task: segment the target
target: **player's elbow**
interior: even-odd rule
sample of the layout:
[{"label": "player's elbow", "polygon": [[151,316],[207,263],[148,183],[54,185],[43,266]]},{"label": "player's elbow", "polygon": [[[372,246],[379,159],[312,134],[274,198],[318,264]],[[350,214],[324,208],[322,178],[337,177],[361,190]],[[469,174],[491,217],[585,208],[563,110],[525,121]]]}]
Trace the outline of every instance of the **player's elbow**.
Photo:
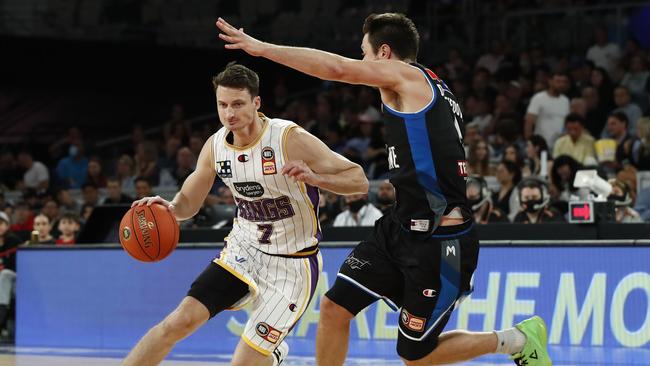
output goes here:
[{"label": "player's elbow", "polygon": [[369,187],[369,182],[362,167],[361,166],[357,166],[356,168],[355,166],[355,174],[357,175],[357,179],[355,179],[356,184],[355,185],[355,194],[364,194],[368,193]]}]

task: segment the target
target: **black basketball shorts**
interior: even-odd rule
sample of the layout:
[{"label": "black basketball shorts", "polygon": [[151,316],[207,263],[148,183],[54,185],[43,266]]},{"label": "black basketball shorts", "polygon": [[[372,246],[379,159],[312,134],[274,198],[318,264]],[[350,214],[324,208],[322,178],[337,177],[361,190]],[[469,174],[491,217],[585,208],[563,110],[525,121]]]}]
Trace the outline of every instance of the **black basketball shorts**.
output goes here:
[{"label": "black basketball shorts", "polygon": [[383,299],[393,310],[400,312],[397,352],[405,360],[419,360],[433,351],[438,343],[438,337],[447,323],[452,312],[462,299],[472,292],[472,276],[477,265],[479,244],[472,220],[461,225],[439,227],[432,233],[422,233],[406,230],[389,216],[384,216],[376,222],[373,233],[352,251],[341,266],[334,285],[326,295],[331,300],[355,314],[379,299]]}]

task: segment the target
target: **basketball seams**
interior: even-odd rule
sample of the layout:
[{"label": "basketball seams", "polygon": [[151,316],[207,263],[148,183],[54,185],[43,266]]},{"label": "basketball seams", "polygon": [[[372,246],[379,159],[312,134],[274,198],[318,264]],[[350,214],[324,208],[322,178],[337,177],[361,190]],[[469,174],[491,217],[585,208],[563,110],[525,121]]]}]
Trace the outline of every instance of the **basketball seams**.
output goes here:
[{"label": "basketball seams", "polygon": [[160,256],[161,248],[161,238],[159,230],[159,223],[155,213],[151,206],[147,206],[147,207],[151,213],[154,223],[155,228],[156,226],[157,238],[157,243],[158,243],[157,248],[157,252],[156,259],[154,260],[158,261],[162,259]]}]

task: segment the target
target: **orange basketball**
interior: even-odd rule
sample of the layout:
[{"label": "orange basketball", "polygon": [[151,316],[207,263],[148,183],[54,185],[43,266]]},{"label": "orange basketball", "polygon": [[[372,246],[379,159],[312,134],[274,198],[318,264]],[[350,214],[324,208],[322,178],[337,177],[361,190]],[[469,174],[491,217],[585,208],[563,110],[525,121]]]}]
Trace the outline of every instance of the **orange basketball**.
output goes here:
[{"label": "orange basketball", "polygon": [[159,261],[167,257],[176,247],[179,240],[179,226],[174,216],[162,205],[153,203],[150,207],[145,205],[132,207],[124,216],[121,221],[119,234],[120,242],[125,251],[132,257],[140,261],[147,262],[154,262]]}]

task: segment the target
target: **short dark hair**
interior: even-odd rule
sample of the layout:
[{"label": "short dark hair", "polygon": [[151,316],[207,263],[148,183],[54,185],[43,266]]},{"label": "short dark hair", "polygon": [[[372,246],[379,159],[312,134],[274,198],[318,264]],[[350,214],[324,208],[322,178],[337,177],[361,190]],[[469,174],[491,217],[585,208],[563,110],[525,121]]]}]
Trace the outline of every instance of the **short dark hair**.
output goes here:
[{"label": "short dark hair", "polygon": [[134,185],[135,184],[139,182],[144,182],[151,187],[152,185],[151,181],[147,178],[143,177],[139,176],[141,177],[137,177],[134,181]]},{"label": "short dark hair", "polygon": [[420,37],[413,21],[403,14],[395,13],[385,13],[381,14],[371,14],[365,19],[362,30],[363,34],[368,34],[368,40],[375,53],[382,44],[387,44],[396,55],[400,58],[415,61],[418,53]]},{"label": "short dark hair", "polygon": [[69,212],[64,212],[61,216],[59,220],[59,222],[66,220],[72,221],[78,224],[80,224],[80,220],[79,216],[73,213]]},{"label": "short dark hair", "polygon": [[585,119],[580,115],[576,113],[571,113],[565,117],[565,125],[568,123],[573,122],[577,122],[583,126],[585,125]]},{"label": "short dark hair", "polygon": [[233,63],[229,63],[226,68],[213,78],[212,83],[216,92],[217,86],[221,86],[238,89],[246,89],[254,97],[259,95],[259,77],[257,73],[242,65]]},{"label": "short dark hair", "polygon": [[609,115],[609,117],[613,117],[624,123],[627,126],[625,127],[629,126],[629,120],[626,114],[622,112],[618,111],[619,112],[614,112]]}]

